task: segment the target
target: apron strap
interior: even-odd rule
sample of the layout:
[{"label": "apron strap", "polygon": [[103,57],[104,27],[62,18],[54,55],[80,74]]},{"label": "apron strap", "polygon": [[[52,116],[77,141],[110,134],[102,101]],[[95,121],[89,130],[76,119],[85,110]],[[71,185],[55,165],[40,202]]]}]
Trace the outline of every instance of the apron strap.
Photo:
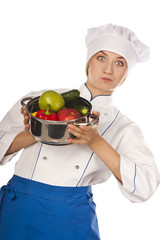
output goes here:
[{"label": "apron strap", "polygon": [[1,210],[2,203],[4,196],[5,192],[6,193],[8,198],[11,200],[13,200],[16,196],[15,192],[8,186],[10,185],[4,185],[0,190],[0,208]]}]

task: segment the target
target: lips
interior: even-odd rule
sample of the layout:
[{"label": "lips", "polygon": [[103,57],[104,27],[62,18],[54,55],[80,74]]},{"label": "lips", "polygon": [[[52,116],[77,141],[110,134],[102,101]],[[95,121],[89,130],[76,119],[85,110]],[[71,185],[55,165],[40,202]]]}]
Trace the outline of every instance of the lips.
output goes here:
[{"label": "lips", "polygon": [[111,82],[113,80],[109,78],[102,78],[103,81],[107,82]]}]

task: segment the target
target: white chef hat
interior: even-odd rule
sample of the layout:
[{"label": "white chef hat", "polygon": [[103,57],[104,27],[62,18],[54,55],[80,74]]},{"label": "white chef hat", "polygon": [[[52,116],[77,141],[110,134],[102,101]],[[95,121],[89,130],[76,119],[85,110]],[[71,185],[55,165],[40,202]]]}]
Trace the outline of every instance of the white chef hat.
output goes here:
[{"label": "white chef hat", "polygon": [[134,65],[139,62],[143,62],[149,59],[149,48],[138,39],[134,32],[127,28],[110,24],[106,24],[98,27],[88,29],[88,32],[86,36],[86,46],[88,50],[87,55],[87,63],[91,57],[96,53],[102,50],[110,51],[118,54],[125,58],[127,62],[129,70],[133,65]]}]

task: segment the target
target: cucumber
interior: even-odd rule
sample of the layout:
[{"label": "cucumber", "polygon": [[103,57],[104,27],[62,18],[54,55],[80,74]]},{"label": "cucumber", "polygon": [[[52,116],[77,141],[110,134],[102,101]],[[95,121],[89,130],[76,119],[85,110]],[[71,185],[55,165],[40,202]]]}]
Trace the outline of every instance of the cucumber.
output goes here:
[{"label": "cucumber", "polygon": [[79,105],[76,105],[72,107],[77,110],[77,111],[83,115],[85,115],[89,112],[89,108],[86,106]]},{"label": "cucumber", "polygon": [[75,89],[68,91],[61,94],[61,95],[63,98],[65,102],[65,103],[69,103],[68,102],[76,100],[80,95],[80,94],[79,90]]}]

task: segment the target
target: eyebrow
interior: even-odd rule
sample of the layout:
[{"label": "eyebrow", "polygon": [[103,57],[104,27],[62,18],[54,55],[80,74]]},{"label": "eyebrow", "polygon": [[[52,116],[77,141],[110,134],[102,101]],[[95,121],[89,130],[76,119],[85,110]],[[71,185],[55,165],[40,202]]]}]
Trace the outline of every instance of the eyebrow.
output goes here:
[{"label": "eyebrow", "polygon": [[[123,58],[125,57],[120,56],[116,58],[122,59],[126,60]],[[105,53],[106,52],[100,51],[102,53],[107,56],[109,55]]]}]

